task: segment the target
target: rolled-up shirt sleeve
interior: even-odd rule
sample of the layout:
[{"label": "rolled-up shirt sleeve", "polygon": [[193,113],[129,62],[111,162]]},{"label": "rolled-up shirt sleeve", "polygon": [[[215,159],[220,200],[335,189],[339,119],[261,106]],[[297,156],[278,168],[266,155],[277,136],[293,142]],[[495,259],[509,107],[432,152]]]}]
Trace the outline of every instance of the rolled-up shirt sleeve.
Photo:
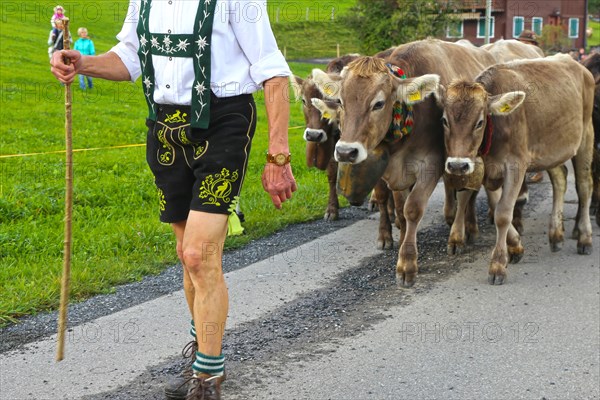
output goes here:
[{"label": "rolled-up shirt sleeve", "polygon": [[122,61],[129,72],[132,82],[135,82],[141,74],[141,70],[139,58],[137,53],[139,46],[139,40],[137,36],[137,26],[139,15],[140,1],[131,1],[129,7],[122,29],[117,36],[119,43],[110,49],[110,51],[116,53]]},{"label": "rolled-up shirt sleeve", "polygon": [[273,77],[284,76],[286,77],[291,75],[290,69],[283,55],[278,47],[270,25],[265,1],[230,0],[229,3],[230,10],[235,10],[241,13],[235,18],[230,19],[233,30],[242,50],[248,59],[251,65],[250,70],[250,75],[255,84],[260,85],[265,81]]}]

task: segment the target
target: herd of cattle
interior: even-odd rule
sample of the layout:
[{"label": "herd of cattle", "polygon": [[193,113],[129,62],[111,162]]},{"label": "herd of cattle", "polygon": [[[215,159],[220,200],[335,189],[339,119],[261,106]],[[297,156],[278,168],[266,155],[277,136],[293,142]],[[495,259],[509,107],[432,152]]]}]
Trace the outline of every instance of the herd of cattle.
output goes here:
[{"label": "herd of cattle", "polygon": [[333,60],[324,71],[315,68],[307,78],[292,77],[297,98],[302,100],[305,119],[306,158],[308,165],[327,171],[329,183],[329,201],[324,218],[331,220],[338,218],[338,191],[353,204],[361,203],[369,191],[381,211],[377,248],[392,248],[392,218],[400,231],[400,245],[396,269],[398,284],[407,287],[413,286],[417,273],[417,230],[429,200],[439,180],[444,179],[445,196],[444,217],[451,227],[447,252],[454,254],[479,235],[474,199],[482,186],[486,192],[490,211],[489,216],[496,226],[497,238],[491,257],[488,279],[489,284],[501,284],[506,280],[508,262],[519,262],[524,252],[520,237],[522,232],[521,211],[527,200],[526,171],[547,171],[553,188],[553,204],[549,233],[550,250],[559,251],[564,240],[563,209],[567,180],[566,162],[571,159],[575,175],[578,209],[572,236],[577,240],[578,253],[589,255],[592,251],[591,213],[600,224],[600,54],[591,54],[582,64],[563,54],[545,57],[541,48],[514,40],[502,40],[480,47],[464,42],[450,43],[432,38],[404,44],[372,56],[349,55]]}]

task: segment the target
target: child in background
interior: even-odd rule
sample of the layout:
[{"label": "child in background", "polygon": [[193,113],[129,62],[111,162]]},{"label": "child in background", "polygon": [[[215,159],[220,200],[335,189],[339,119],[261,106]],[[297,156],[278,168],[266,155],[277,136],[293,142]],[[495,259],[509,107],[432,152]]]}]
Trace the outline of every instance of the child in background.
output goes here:
[{"label": "child in background", "polygon": [[60,20],[60,19],[64,18],[64,10],[62,6],[58,5],[53,9],[54,13],[51,18],[51,21],[52,31],[56,38],[59,34],[59,30],[56,26],[56,20]]},{"label": "child in background", "polygon": [[[88,30],[84,27],[79,27],[77,33],[80,38],[75,42],[74,49],[79,51],[83,55],[95,55],[95,50],[93,42],[88,36]],[[80,88],[82,89],[86,89],[86,81],[87,79],[88,88],[92,89],[92,79],[93,78],[79,74]]]}]

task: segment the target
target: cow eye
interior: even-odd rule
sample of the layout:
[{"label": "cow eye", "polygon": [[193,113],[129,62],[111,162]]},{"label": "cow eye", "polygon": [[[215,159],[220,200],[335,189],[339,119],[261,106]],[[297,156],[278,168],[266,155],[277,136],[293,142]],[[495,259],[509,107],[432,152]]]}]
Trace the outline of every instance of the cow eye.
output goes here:
[{"label": "cow eye", "polygon": [[379,101],[374,104],[372,109],[373,111],[381,109],[384,107],[385,103],[384,101]]},{"label": "cow eye", "polygon": [[302,98],[302,104],[305,105],[306,105],[306,101],[305,98]]},{"label": "cow eye", "polygon": [[448,120],[447,121],[446,117],[442,117],[442,122],[443,126],[447,128],[449,127]]},{"label": "cow eye", "polygon": [[480,129],[483,125],[483,119],[481,119],[481,121],[480,119],[476,125],[476,129]]}]

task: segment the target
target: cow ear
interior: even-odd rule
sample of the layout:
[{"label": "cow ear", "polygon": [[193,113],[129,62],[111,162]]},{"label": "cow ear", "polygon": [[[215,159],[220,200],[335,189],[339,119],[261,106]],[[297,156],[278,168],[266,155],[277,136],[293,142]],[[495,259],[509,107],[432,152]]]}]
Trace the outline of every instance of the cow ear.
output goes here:
[{"label": "cow ear", "polygon": [[505,116],[510,114],[520,106],[521,106],[524,101],[526,96],[525,92],[521,91],[514,91],[495,96],[491,96],[488,101],[490,113],[497,116]]},{"label": "cow ear", "polygon": [[445,108],[446,98],[446,89],[444,85],[440,84],[439,84],[437,93],[435,95],[437,101],[437,105],[441,108]]},{"label": "cow ear", "polygon": [[337,74],[333,75],[328,74],[319,69],[313,69],[312,74],[314,82],[318,89],[324,97],[334,100],[340,100],[341,77]]},{"label": "cow ear", "polygon": [[399,79],[399,85],[397,89],[397,99],[408,105],[414,105],[423,102],[428,96],[432,95],[437,96],[439,86],[440,76],[435,74],[427,74],[419,77],[402,80]]},{"label": "cow ear", "polygon": [[324,101],[321,99],[315,98],[311,98],[312,105],[319,110],[323,119],[327,119],[331,121],[338,120],[338,115],[339,103],[334,102],[330,101]]},{"label": "cow ear", "polygon": [[294,94],[295,98],[296,102],[297,101],[301,98],[302,94],[302,86],[304,82],[304,80],[297,76],[294,75],[290,77],[290,84]]}]

